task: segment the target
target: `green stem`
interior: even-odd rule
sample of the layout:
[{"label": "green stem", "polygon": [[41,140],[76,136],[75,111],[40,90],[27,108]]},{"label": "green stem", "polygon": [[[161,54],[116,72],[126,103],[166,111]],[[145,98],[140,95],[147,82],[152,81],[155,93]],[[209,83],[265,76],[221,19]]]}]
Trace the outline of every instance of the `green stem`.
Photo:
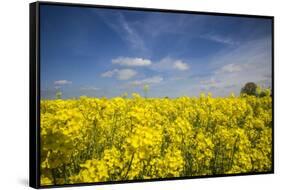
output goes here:
[{"label": "green stem", "polygon": [[125,175],[124,178],[125,179],[126,179],[129,172],[134,158],[135,152],[132,153],[134,154],[132,154],[130,162]]}]

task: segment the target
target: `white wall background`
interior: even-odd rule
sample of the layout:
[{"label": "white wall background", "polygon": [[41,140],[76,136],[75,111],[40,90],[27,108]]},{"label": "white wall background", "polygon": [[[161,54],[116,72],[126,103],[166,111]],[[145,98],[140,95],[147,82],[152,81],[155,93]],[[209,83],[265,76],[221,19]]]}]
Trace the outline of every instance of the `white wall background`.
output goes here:
[{"label": "white wall background", "polygon": [[[15,190],[20,189],[29,189],[28,184],[28,132],[29,128],[28,123],[28,102],[29,94],[28,89],[29,65],[29,23],[28,19],[29,9],[29,1],[17,0],[2,0],[0,4],[0,189],[4,190],[11,189]],[[281,94],[280,83],[281,79],[280,60],[280,53],[281,45],[280,41],[281,27],[281,20],[280,1],[276,0],[180,0],[66,0],[70,2],[96,4],[128,6],[170,9],[178,9],[198,11],[205,11],[248,14],[269,15],[275,16],[275,162],[275,174],[250,176],[199,179],[157,182],[94,186],[69,188],[67,189],[97,189],[101,190],[124,189],[144,190],[151,189],[171,190],[172,189],[214,189],[218,190],[223,189],[233,190],[242,189],[277,189],[281,187],[280,148],[281,142],[280,134],[281,120],[279,114],[281,114],[280,98]]]}]

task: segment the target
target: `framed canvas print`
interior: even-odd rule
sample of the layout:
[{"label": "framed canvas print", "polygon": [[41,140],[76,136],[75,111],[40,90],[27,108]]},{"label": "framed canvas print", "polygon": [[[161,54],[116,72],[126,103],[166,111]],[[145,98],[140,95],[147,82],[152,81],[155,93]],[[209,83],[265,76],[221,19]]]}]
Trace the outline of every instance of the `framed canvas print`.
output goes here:
[{"label": "framed canvas print", "polygon": [[264,16],[140,8],[45,2],[30,3],[30,186],[36,188],[153,181],[210,177],[262,174],[274,173],[274,129],[273,110],[274,88],[273,78],[274,70],[274,27],[273,16]]}]

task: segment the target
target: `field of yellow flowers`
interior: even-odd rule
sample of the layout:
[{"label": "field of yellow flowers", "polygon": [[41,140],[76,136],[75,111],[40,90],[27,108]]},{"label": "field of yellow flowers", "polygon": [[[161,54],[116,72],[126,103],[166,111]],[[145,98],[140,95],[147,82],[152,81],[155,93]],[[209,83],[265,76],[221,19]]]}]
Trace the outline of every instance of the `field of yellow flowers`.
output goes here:
[{"label": "field of yellow flowers", "polygon": [[220,174],[230,174],[250,172],[263,172],[270,171],[272,166],[272,100],[270,96],[260,98],[252,96],[217,98],[202,95],[196,98],[187,97],[171,98],[144,98],[135,93],[132,98],[96,98],[82,97],[74,99],[41,100],[40,112],[41,120],[40,132],[41,136],[41,185],[64,184],[148,179],[190,176],[196,176]]}]

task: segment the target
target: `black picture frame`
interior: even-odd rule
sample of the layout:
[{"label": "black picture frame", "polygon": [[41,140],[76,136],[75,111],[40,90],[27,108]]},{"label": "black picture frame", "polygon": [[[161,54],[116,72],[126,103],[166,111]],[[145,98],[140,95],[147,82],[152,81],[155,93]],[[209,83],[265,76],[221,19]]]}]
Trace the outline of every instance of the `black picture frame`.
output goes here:
[{"label": "black picture frame", "polygon": [[[71,187],[74,186],[100,185],[107,184],[133,183],[138,182],[160,181],[167,180],[179,180],[199,178],[228,177],[233,176],[255,175],[262,174],[274,174],[274,16],[253,15],[211,12],[190,11],[184,10],[177,10],[149,8],[133,7],[101,5],[84,4],[74,3],[62,3],[54,2],[40,1],[29,4],[29,45],[29,57],[30,63],[29,68],[30,72],[29,77],[29,183],[30,187],[37,188]],[[271,54],[272,58],[272,130],[272,170],[267,172],[256,172],[233,174],[226,174],[207,176],[193,176],[170,178],[149,179],[137,180],[116,181],[69,184],[59,185],[41,186],[40,183],[40,5],[52,5],[68,7],[87,7],[105,9],[130,10],[154,12],[161,12],[180,13],[206,15],[224,16],[267,19],[271,20],[272,26],[272,40],[272,50]]]}]

